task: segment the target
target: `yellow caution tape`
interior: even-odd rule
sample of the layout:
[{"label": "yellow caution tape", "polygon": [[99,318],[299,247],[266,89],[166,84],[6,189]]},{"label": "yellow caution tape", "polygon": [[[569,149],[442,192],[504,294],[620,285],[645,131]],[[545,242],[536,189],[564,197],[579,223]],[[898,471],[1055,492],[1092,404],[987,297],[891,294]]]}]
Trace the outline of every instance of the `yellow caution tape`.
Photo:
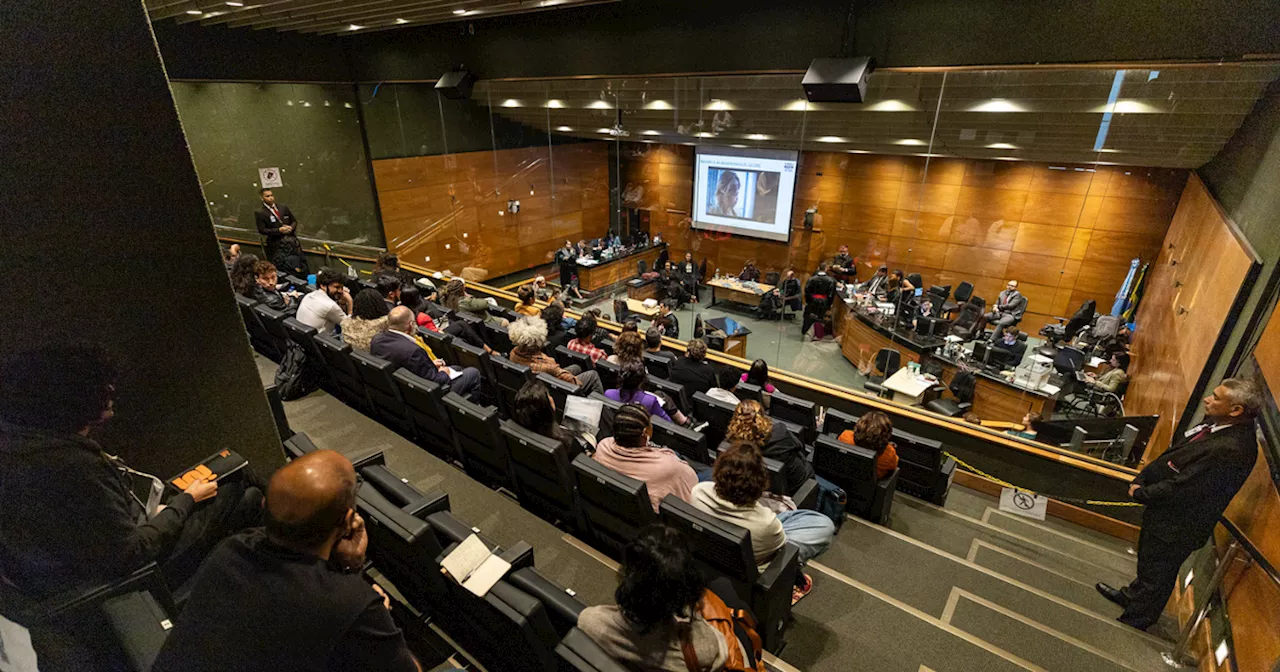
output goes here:
[{"label": "yellow caution tape", "polygon": [[1084,499],[1051,495],[1026,488],[1020,487],[992,475],[967,463],[963,460],[944,450],[943,454],[956,461],[959,466],[967,471],[992,481],[1000,485],[1035,495],[1040,495],[1050,499],[1071,503],[1098,506],[1129,507],[1143,506],[1139,503],[1130,501],[1115,501]]}]

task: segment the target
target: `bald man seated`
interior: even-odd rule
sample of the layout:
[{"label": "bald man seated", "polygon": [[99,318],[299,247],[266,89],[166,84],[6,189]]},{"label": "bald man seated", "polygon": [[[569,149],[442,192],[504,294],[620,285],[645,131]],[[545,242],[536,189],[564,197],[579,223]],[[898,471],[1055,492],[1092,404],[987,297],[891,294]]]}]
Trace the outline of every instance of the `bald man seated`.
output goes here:
[{"label": "bald man seated", "polygon": [[469,397],[479,390],[481,378],[479,371],[475,367],[451,368],[434,354],[422,338],[416,334],[416,325],[413,312],[408,307],[398,306],[391,310],[388,316],[388,330],[375,335],[370,342],[370,351],[372,355],[386,360],[423,378],[437,383],[464,397]]},{"label": "bald man seated", "polygon": [[296,459],[275,473],[268,485],[265,528],[256,528],[228,538],[208,557],[195,578],[192,594],[151,668],[156,672],[336,670],[374,670],[394,672],[422,672],[390,614],[390,601],[382,591],[359,577],[368,541],[363,520],[356,511],[357,478],[351,462],[334,451],[317,451]]}]

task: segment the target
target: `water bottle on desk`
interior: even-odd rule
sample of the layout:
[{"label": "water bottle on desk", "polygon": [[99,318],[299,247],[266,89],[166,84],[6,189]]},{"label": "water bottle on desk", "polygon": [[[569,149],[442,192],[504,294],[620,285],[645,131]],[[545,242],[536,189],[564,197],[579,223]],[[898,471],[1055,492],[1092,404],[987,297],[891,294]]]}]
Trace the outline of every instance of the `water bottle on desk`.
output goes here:
[{"label": "water bottle on desk", "polygon": [[721,269],[717,268],[715,270],[715,274],[714,278],[718,280],[721,276],[720,270]]}]

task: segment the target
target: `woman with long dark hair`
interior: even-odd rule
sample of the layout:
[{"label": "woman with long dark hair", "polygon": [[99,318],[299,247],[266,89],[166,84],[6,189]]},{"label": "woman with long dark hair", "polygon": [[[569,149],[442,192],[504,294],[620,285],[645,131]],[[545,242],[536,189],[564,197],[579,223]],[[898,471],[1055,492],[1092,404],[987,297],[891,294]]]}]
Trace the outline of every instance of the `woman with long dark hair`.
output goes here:
[{"label": "woman with long dark hair", "polygon": [[389,309],[386,302],[378,291],[373,289],[365,289],[357,293],[353,300],[352,314],[341,322],[342,339],[356,349],[368,352],[373,336],[387,329]]},{"label": "woman with long dark hair", "polygon": [[512,420],[520,426],[535,433],[555,440],[565,447],[569,459],[572,460],[582,449],[572,434],[561,426],[556,419],[556,409],[554,400],[545,384],[536,380],[528,382],[517,392],[512,413]]}]

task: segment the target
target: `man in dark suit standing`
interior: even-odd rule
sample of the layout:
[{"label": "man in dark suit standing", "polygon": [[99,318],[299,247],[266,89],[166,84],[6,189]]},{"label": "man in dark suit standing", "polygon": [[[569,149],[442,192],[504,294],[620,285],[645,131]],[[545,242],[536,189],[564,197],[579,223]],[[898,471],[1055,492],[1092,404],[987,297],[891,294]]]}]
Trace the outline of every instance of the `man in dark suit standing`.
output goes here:
[{"label": "man in dark suit standing", "polygon": [[1145,507],[1138,545],[1137,578],[1121,590],[1100,582],[1096,587],[1103,596],[1125,608],[1118,620],[1143,631],[1157,622],[1173,589],[1182,563],[1209,539],[1218,519],[1250,474],[1258,457],[1254,421],[1262,406],[1257,386],[1245,379],[1225,379],[1204,400],[1206,422],[1187,431],[1186,436],[1146,466],[1133,480],[1128,493]]},{"label": "man in dark suit standing", "polygon": [[451,376],[449,367],[432,353],[429,348],[414,332],[414,313],[406,306],[397,306],[391,310],[388,316],[388,329],[375,335],[370,341],[370,353],[412,373],[441,385],[462,396],[467,397],[479,390],[481,378],[479,371],[473,367],[462,368],[456,377]]},{"label": "man in dark suit standing", "polygon": [[265,255],[282,273],[295,274],[305,278],[309,273],[309,269],[296,234],[298,225],[297,220],[287,206],[276,204],[272,189],[262,188],[261,193],[263,207],[255,211],[255,221],[259,234],[265,238]]},{"label": "man in dark suit standing", "polygon": [[834,297],[836,289],[836,281],[827,274],[827,264],[825,261],[820,263],[815,274],[809,278],[804,290],[806,306],[802,327],[802,338],[815,321],[820,321],[824,319]]}]

